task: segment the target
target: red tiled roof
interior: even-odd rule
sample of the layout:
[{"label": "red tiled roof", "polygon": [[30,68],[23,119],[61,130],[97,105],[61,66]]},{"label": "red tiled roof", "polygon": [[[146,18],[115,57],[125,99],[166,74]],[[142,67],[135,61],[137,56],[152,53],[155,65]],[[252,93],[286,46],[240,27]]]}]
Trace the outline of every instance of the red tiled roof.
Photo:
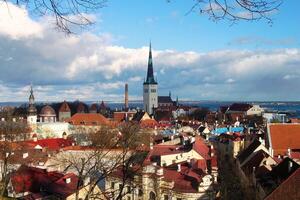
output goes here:
[{"label": "red tiled roof", "polygon": [[292,199],[297,200],[295,199],[300,199],[300,189],[299,191],[300,185],[300,168],[299,168],[292,174],[283,182],[270,194],[264,199],[267,200],[281,200]]},{"label": "red tiled roof", "polygon": [[300,119],[296,118],[290,118],[291,123],[300,123]]},{"label": "red tiled roof", "polygon": [[[60,173],[56,172],[48,172],[44,169],[35,168],[22,165],[17,171],[12,174],[11,178],[12,188],[17,194],[20,193],[29,192],[34,194],[37,196],[43,196],[43,192],[42,194],[41,191],[46,191],[47,195],[52,194],[57,195],[61,198],[65,198],[72,194],[76,191],[78,182],[78,178],[75,174],[71,173],[64,175]],[[69,183],[66,182],[66,179],[70,179]]]},{"label": "red tiled roof", "polygon": [[182,162],[184,163],[180,163],[181,169],[180,173],[177,170],[177,164],[172,165],[174,166],[165,167],[163,168],[164,172],[164,177],[163,179],[170,182],[174,180],[174,188],[171,189],[178,192],[190,193],[194,193],[198,192],[198,186],[201,181],[202,183],[202,179],[205,174],[203,170],[195,168],[191,168],[187,162]]},{"label": "red tiled roof", "polygon": [[26,146],[34,148],[35,147],[38,145],[49,150],[51,150],[55,151],[60,150],[60,149],[68,146],[72,146],[73,142],[74,141],[70,139],[56,138],[47,138],[49,139],[45,139],[37,140],[36,142],[32,140],[30,141],[24,141],[24,143]]},{"label": "red tiled roof", "polygon": [[193,145],[193,149],[198,153],[205,159],[210,159],[209,152],[210,149],[209,148],[204,142],[204,141],[200,136],[196,136],[195,139],[195,143]]},{"label": "red tiled roof", "polygon": [[109,124],[109,120],[102,115],[98,113],[77,113],[71,117],[68,121],[70,123],[74,125],[107,125]]},{"label": "red tiled roof", "polygon": [[44,169],[35,168],[22,165],[16,172],[12,174],[11,178],[12,188],[16,193],[20,193],[29,192],[36,193],[40,192],[40,188],[43,187],[43,188],[47,185],[54,181],[64,176],[62,174],[55,172],[48,172]]},{"label": "red tiled roof", "polygon": [[125,120],[126,114],[127,112],[127,115],[128,119],[133,117],[134,116],[136,112],[128,112],[122,111],[124,112],[115,112],[113,113],[113,117],[114,121],[116,121],[120,122],[124,120]]},{"label": "red tiled roof", "polygon": [[288,149],[300,149],[300,124],[269,124],[269,132],[270,138],[268,138],[271,144],[274,151],[274,156],[278,155],[279,154],[284,155],[286,154]]},{"label": "red tiled roof", "polygon": [[292,151],[291,154],[290,158],[291,157],[293,159],[300,159],[300,152],[298,151]]},{"label": "red tiled roof", "polygon": [[[47,186],[47,191],[49,191],[51,193],[58,195],[63,198],[65,198],[77,191],[78,178],[75,174],[71,173],[69,173],[52,183]],[[68,183],[67,184],[66,179],[70,179],[70,183]]]},{"label": "red tiled roof", "polygon": [[143,128],[151,128],[158,127],[159,125],[159,124],[156,120],[152,119],[144,119],[146,120],[141,120],[140,122],[140,126]]}]

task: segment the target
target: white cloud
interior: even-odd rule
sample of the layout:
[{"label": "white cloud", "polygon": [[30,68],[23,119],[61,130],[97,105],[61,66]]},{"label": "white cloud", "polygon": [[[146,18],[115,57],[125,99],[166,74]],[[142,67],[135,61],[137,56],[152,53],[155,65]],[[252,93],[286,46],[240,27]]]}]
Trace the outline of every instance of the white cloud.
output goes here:
[{"label": "white cloud", "polygon": [[[38,99],[43,100],[57,99],[62,100],[86,99],[95,100],[102,98],[122,98],[124,83],[129,82],[132,95],[137,98],[141,98],[142,81],[146,74],[148,54],[148,46],[137,48],[129,48],[111,44],[115,37],[108,33],[98,34],[86,32],[70,36],[66,36],[62,33],[54,31],[51,26],[47,26],[47,20],[36,22],[30,19],[25,9],[10,5],[16,12],[19,20],[25,23],[27,28],[23,32],[16,26],[9,27],[6,23],[0,23],[0,91],[1,95],[0,101],[21,99],[19,100],[28,100],[28,84],[33,82],[38,94]],[[160,94],[167,94],[169,90],[175,90],[181,98],[197,99],[202,98],[220,99],[241,98],[275,98],[285,97],[291,99],[296,98],[297,91],[290,95],[285,87],[299,86],[299,80],[292,75],[300,75],[300,49],[252,50],[222,50],[203,53],[188,51],[182,52],[174,50],[158,50],[154,48],[153,53],[154,70],[158,80]],[[3,19],[8,19],[9,15],[2,4],[0,12]],[[282,84],[282,79],[290,81],[288,85]],[[223,84],[237,82],[240,84]],[[205,92],[201,92],[204,87]]]},{"label": "white cloud", "polygon": [[226,80],[226,83],[234,83],[236,81],[234,79],[230,78]]},{"label": "white cloud", "polygon": [[135,77],[130,77],[128,80],[128,81],[133,82],[138,82],[142,81],[142,77],[140,76],[133,76]]},{"label": "white cloud", "polygon": [[1,1],[0,4],[0,34],[5,35],[11,37],[9,38],[17,39],[35,36],[36,37],[41,37],[42,35],[42,26],[37,22],[36,22],[29,18],[28,13],[26,9],[22,7],[18,7],[9,2],[5,2]]}]

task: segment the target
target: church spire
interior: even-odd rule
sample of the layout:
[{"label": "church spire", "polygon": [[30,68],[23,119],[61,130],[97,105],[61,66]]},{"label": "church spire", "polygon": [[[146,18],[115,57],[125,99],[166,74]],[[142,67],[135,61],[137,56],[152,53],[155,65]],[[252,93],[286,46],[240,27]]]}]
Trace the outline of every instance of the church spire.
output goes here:
[{"label": "church spire", "polygon": [[29,105],[33,105],[34,103],[34,98],[32,85],[30,85],[30,92],[29,101]]},{"label": "church spire", "polygon": [[29,105],[28,110],[28,114],[31,115],[35,115],[37,111],[36,107],[35,106],[35,100],[34,98],[32,84],[30,87]]},{"label": "church spire", "polygon": [[150,40],[149,51],[148,66],[147,73],[147,77],[145,82],[143,83],[146,84],[157,84],[157,83],[154,78],[153,67],[152,52],[151,46],[151,42]]}]

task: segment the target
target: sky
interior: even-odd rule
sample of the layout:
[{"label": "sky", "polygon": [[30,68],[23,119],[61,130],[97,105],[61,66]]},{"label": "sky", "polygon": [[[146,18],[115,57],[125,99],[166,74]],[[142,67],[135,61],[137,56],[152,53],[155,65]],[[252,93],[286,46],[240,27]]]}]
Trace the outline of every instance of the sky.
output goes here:
[{"label": "sky", "polygon": [[10,3],[6,4],[0,2],[0,102],[13,101],[27,101],[29,96],[29,86],[33,85],[36,101],[72,101],[76,100],[89,101],[124,101],[124,84],[129,83],[129,100],[142,100],[142,84],[146,75],[149,44],[151,39],[153,52],[153,60],[155,75],[158,81],[159,95],[168,95],[170,90],[174,99],[178,96],[180,100],[253,101],[300,101],[300,30],[299,26],[300,14],[297,10],[300,6],[300,1],[284,1],[278,11],[272,13],[273,25],[269,24],[265,21],[244,22],[240,21],[234,24],[225,20],[216,22],[209,20],[208,16],[200,15],[195,12],[188,13],[194,1],[190,0],[174,0],[169,3],[164,0],[143,1],[137,0],[120,1],[116,0],[109,0],[105,7],[89,14],[95,21],[94,25],[71,35],[67,35],[54,28],[52,16],[36,17],[24,7],[18,7]]}]

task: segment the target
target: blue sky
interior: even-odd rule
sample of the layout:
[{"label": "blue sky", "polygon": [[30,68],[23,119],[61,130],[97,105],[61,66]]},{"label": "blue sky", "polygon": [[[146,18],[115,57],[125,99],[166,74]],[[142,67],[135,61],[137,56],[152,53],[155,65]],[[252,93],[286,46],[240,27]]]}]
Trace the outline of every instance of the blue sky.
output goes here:
[{"label": "blue sky", "polygon": [[291,100],[295,101],[300,99],[300,30],[299,26],[300,14],[297,10],[300,6],[300,1],[284,1],[278,12],[272,13],[273,25],[267,24],[265,20],[252,22],[246,22],[240,21],[233,25],[227,21],[212,22],[206,15],[201,15],[192,12],[185,16],[195,1],[189,0],[174,0],[169,3],[164,0],[143,1],[135,0],[122,1],[114,0],[109,0],[107,6],[91,14],[96,23],[92,26],[74,35],[67,36],[54,28],[52,16],[36,17],[23,7],[17,7],[9,2],[9,13],[5,4],[0,4],[0,49],[0,101],[24,101],[28,99],[30,82],[34,87],[36,99],[40,101],[86,100],[97,101],[106,100],[123,101],[124,83],[129,83],[130,100],[142,99],[142,83],[146,73],[149,41],[152,40],[154,66],[155,74],[159,83],[159,95],[167,95],[171,90],[174,98],[189,100]]},{"label": "blue sky", "polygon": [[[101,15],[102,22],[99,31],[112,33],[120,38],[116,43],[125,46],[135,48],[145,45],[151,37],[154,47],[158,49],[175,49],[181,51],[192,51],[205,52],[213,50],[232,48],[262,48],[267,49],[271,48],[294,47],[299,47],[300,30],[299,25],[300,13],[298,9],[300,6],[300,1],[285,1],[280,8],[280,11],[273,15],[274,22],[272,26],[268,25],[265,21],[245,22],[241,21],[233,25],[227,21],[212,22],[207,16],[193,12],[186,15],[192,6],[194,1],[172,1],[170,4],[163,0],[143,1],[136,0],[122,1],[113,0],[108,2],[107,7],[101,10]],[[248,37],[261,38],[270,41],[286,41],[287,44],[283,45],[279,42],[272,45],[260,44],[255,45],[253,44],[243,45],[233,44],[234,41],[240,38],[250,38]]]}]

